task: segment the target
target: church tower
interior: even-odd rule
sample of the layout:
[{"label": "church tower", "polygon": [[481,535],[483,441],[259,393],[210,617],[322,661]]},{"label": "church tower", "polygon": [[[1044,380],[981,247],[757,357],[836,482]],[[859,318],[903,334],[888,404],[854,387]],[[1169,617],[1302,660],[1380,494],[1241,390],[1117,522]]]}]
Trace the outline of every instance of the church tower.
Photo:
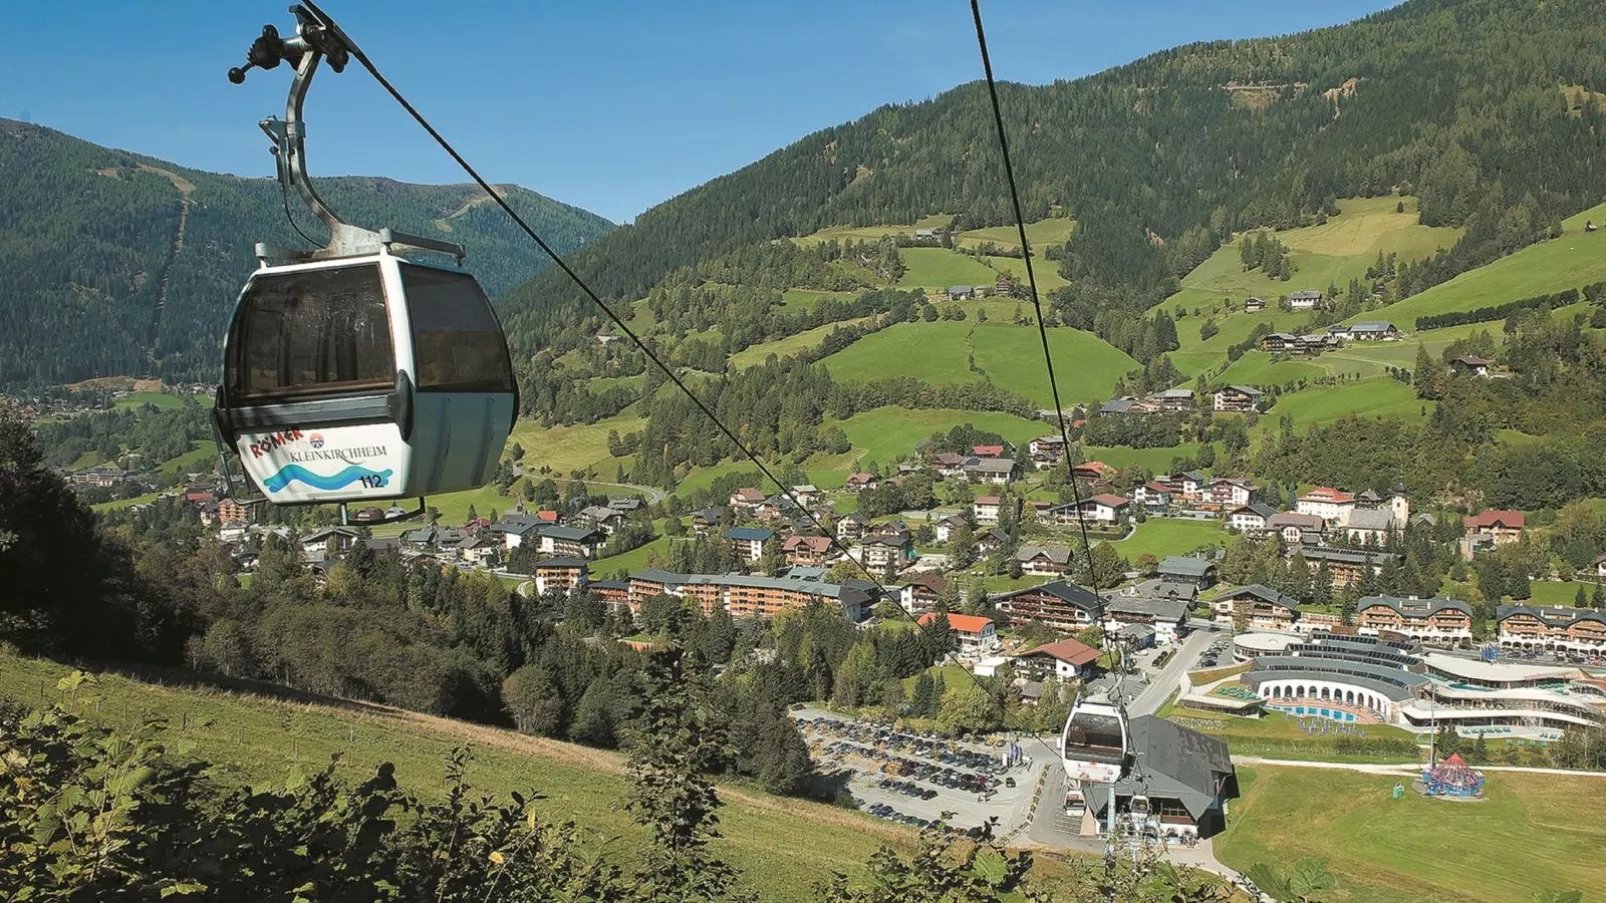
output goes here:
[{"label": "church tower", "polygon": [[1402,481],[1397,481],[1393,487],[1390,507],[1394,521],[1402,529],[1408,525],[1410,517],[1410,504],[1405,487]]}]

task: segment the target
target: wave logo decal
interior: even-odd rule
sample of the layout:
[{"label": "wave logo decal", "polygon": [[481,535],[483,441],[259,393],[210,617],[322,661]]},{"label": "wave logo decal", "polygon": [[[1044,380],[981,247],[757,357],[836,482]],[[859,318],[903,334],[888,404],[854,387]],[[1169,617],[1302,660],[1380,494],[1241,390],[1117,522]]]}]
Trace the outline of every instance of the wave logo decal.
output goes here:
[{"label": "wave logo decal", "polygon": [[320,475],[296,463],[285,466],[264,481],[264,488],[271,493],[277,493],[286,489],[292,481],[298,481],[315,490],[330,491],[342,489],[359,481],[365,488],[384,488],[394,471],[388,469],[377,471],[355,465],[348,466],[336,474],[328,476]]}]

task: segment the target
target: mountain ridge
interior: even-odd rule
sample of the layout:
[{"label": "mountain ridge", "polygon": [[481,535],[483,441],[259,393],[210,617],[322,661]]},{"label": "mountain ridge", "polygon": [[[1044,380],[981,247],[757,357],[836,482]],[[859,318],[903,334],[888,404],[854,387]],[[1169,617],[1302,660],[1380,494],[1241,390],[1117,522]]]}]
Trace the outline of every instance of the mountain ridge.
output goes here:
[{"label": "mountain ridge", "polygon": [[[1507,0],[1414,0],[1351,23],[1290,35],[1185,45],[1079,79],[1034,87],[1004,82],[999,90],[1028,220],[1062,210],[1082,223],[1061,268],[1074,285],[1055,299],[1066,322],[1093,329],[1101,312],[1125,319],[1175,290],[1176,280],[1242,228],[1297,225],[1330,209],[1334,198],[1384,195],[1401,186],[1422,197],[1425,224],[1467,226],[1469,234],[1430,275],[1438,281],[1548,235],[1555,221],[1606,196],[1595,104],[1564,117],[1562,86],[1602,87],[1606,71],[1589,50],[1601,39],[1583,0],[1557,0],[1539,7]],[[884,105],[850,122],[818,130],[743,167],[657,205],[569,261],[606,301],[634,301],[672,270],[753,242],[802,235],[828,225],[908,222],[939,209],[960,212],[970,226],[1010,221],[986,91],[971,81],[923,102]],[[512,335],[520,348],[571,347],[601,322],[577,290],[550,272],[509,294],[502,307]],[[1222,87],[1234,82],[1289,85],[1263,104],[1240,104]],[[1515,207],[1519,216],[1502,232],[1501,215]]]},{"label": "mountain ridge", "polygon": [[[0,178],[15,187],[0,213],[0,348],[0,385],[61,382],[106,375],[156,376],[172,381],[216,379],[222,334],[239,288],[255,266],[251,248],[257,240],[288,247],[306,246],[287,221],[276,179],[204,171],[139,153],[100,146],[45,126],[0,118]],[[495,298],[547,265],[545,257],[474,184],[420,185],[381,176],[315,176],[315,184],[335,210],[352,222],[462,242],[468,250],[467,264]],[[570,252],[614,227],[606,218],[515,185],[496,185],[560,252]],[[317,240],[326,234],[321,224],[292,198],[296,224]]]}]

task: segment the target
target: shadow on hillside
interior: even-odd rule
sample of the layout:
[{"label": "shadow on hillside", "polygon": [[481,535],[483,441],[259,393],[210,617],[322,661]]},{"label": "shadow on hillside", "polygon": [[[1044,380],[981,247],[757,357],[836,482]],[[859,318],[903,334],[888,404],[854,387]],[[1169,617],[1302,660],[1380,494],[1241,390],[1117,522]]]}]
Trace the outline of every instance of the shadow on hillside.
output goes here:
[{"label": "shadow on hillside", "polygon": [[849,783],[855,773],[853,769],[844,768],[826,773],[815,773],[809,781],[809,797],[821,802],[845,804],[852,799]]},{"label": "shadow on hillside", "polygon": [[409,710],[380,703],[304,691],[265,681],[229,677],[182,668],[140,664],[55,660],[65,666],[103,674],[117,675],[141,682],[179,689],[253,696],[293,703],[311,704],[374,716],[397,717],[412,714]]}]

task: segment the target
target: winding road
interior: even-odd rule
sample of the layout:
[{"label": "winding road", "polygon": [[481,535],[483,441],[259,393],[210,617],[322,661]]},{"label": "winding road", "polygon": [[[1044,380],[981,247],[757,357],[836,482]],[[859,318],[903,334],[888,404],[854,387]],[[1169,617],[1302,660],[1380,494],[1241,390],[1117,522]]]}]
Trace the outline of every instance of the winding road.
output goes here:
[{"label": "winding road", "polygon": [[[582,480],[587,487],[601,487],[626,490],[639,493],[645,497],[647,504],[651,505],[660,503],[668,496],[666,491],[653,487],[635,484],[610,482],[591,480]],[[558,484],[566,484],[576,482],[572,479],[549,474],[529,473],[518,464],[514,464],[513,470],[516,477],[528,476],[532,479],[551,479]]]}]

